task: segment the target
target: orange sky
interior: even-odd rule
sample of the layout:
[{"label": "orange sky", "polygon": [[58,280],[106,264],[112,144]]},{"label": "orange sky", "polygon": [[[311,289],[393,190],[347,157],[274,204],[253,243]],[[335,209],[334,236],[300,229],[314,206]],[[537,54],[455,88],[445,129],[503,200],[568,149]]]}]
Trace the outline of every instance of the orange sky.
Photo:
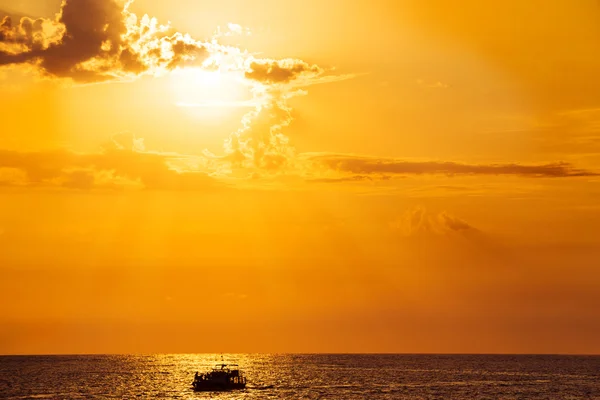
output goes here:
[{"label": "orange sky", "polygon": [[0,354],[49,353],[255,352],[415,352],[600,353],[600,79],[600,4],[596,1],[460,1],[441,0],[351,1],[137,0],[129,5],[119,0],[31,0],[0,0]]}]

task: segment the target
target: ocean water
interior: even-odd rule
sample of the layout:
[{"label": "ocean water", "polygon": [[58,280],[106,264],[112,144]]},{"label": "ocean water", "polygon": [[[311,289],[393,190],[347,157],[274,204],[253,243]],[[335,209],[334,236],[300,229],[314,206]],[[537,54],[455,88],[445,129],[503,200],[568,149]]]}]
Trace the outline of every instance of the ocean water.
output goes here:
[{"label": "ocean water", "polygon": [[448,399],[600,399],[600,356],[475,355],[301,355],[223,354],[224,362],[237,362],[247,375],[248,386],[245,390],[223,393],[194,393],[191,388],[194,372],[207,369],[221,360],[221,355],[152,355],[144,356],[116,355],[94,356],[0,356],[0,399],[143,399],[150,398],[175,399]]}]

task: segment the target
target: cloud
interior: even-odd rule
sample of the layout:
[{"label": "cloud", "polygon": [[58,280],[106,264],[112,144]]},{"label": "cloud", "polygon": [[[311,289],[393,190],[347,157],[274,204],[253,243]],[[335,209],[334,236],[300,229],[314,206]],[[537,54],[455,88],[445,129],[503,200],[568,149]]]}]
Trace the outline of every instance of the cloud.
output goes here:
[{"label": "cloud", "polygon": [[406,237],[425,236],[454,236],[469,237],[482,233],[465,221],[445,211],[438,213],[431,213],[421,206],[404,212],[399,218],[390,223],[390,227],[393,231],[397,232]]},{"label": "cloud", "polygon": [[258,169],[264,172],[280,173],[297,168],[296,161],[296,152],[284,130],[293,122],[292,109],[287,102],[291,98],[308,94],[303,88],[307,86],[341,81],[352,78],[357,75],[350,74],[342,75],[327,75],[324,69],[316,65],[311,65],[303,61],[294,59],[275,60],[269,59],[257,59],[251,58],[246,67],[245,78],[255,83],[253,90],[253,99],[243,104],[255,104],[254,109],[247,113],[242,120],[242,128],[235,132],[226,140],[224,148],[226,154],[222,159],[227,160],[238,166]]},{"label": "cloud", "polygon": [[[260,123],[251,121],[245,131],[231,135],[231,150],[225,156],[216,156],[208,152],[198,155],[159,152],[147,150],[143,139],[126,132],[116,134],[97,153],[78,153],[64,149],[51,151],[23,152],[8,150],[0,150],[0,186],[69,188],[82,190],[101,189],[206,190],[224,188],[231,184],[241,187],[258,187],[266,182],[283,184],[272,188],[280,188],[306,184],[341,184],[372,185],[380,181],[388,181],[408,174],[479,175],[510,174],[520,176],[547,177],[570,177],[593,176],[592,172],[576,169],[567,164],[551,164],[536,166],[525,166],[516,164],[484,165],[460,164],[449,162],[408,162],[384,160],[383,167],[381,159],[348,155],[296,154],[283,135],[278,140],[278,131],[269,131],[268,136],[261,136]],[[453,230],[460,230],[466,227],[460,220],[442,215],[437,217]],[[277,111],[266,112],[261,108],[254,116],[259,120],[266,117],[265,126],[269,126],[273,123],[268,116]],[[371,161],[367,164],[360,162],[366,159]]]},{"label": "cloud", "polygon": [[354,74],[338,75],[328,75],[324,69],[316,65],[311,65],[301,60],[291,59],[278,60],[268,59],[256,59],[251,57],[246,63],[245,78],[255,83],[252,90],[253,98],[250,102],[244,102],[244,105],[255,105],[254,109],[247,113],[242,119],[242,127],[227,139],[224,146],[225,154],[221,159],[229,161],[235,166],[258,169],[264,172],[276,173],[285,172],[296,168],[296,152],[284,130],[293,122],[292,109],[287,102],[291,98],[308,94],[303,88],[311,85],[335,82],[353,78]]},{"label": "cloud", "polygon": [[0,50],[11,50],[17,53],[22,49],[39,49],[46,48],[59,40],[64,33],[64,26],[54,21],[42,19],[32,19],[28,17],[21,17],[19,24],[14,26],[11,17],[6,16],[0,20],[0,43],[2,46]]},{"label": "cloud", "polygon": [[99,153],[80,154],[64,150],[36,152],[21,152],[0,150],[0,185],[7,186],[46,187],[59,187],[84,190],[95,189],[111,189],[142,188],[154,190],[212,190],[225,187],[206,173],[198,170],[177,168],[178,162],[184,156],[137,151],[140,147],[140,139],[136,139],[127,148],[123,146],[124,135],[115,138]]},{"label": "cloud", "polygon": [[226,155],[224,159],[229,161],[235,166],[250,168],[255,168],[268,171],[281,171],[294,156],[295,152],[293,148],[289,143],[289,138],[282,133],[282,129],[290,125],[292,121],[291,108],[286,104],[286,99],[279,94],[269,94],[267,99],[244,116],[242,122],[243,126],[236,132],[232,134],[225,144]]},{"label": "cloud", "polygon": [[64,78],[70,78],[78,82],[94,82],[131,77],[149,71],[153,72],[172,69],[189,61],[202,61],[209,56],[205,44],[192,39],[189,35],[173,32],[169,26],[159,25],[156,20],[145,16],[140,19],[128,9],[131,1],[124,4],[119,0],[64,0],[59,13],[55,19],[36,19],[22,18],[19,24],[13,25],[10,17],[5,17],[0,24],[0,65],[20,64],[27,63],[36,65],[45,75]]},{"label": "cloud", "polygon": [[258,60],[250,63],[249,70],[245,72],[245,77],[258,82],[270,84],[275,84],[288,83],[300,77],[308,77],[312,78],[320,76],[324,73],[323,69],[316,65],[311,65],[301,60],[291,59],[285,59],[281,60]]},{"label": "cloud", "polygon": [[533,177],[559,178],[597,176],[598,173],[583,169],[579,169],[568,163],[562,162],[534,165],[529,165],[516,163],[498,164],[472,164],[443,161],[407,161],[391,158],[382,158],[339,154],[317,153],[303,153],[301,156],[311,170],[320,171],[335,171],[340,173],[365,175],[390,174],[404,174],[409,175],[430,174],[453,175],[509,175]]}]

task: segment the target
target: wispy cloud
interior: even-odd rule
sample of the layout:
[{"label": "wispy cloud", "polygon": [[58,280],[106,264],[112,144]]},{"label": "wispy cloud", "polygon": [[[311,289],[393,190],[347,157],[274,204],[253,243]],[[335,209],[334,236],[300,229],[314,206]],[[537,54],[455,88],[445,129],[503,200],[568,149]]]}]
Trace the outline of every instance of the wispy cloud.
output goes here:
[{"label": "wispy cloud", "polygon": [[145,151],[141,139],[127,140],[127,135],[118,135],[99,152],[82,154],[66,150],[23,152],[0,150],[0,186],[16,186],[34,188],[63,188],[89,190],[94,189],[139,189],[162,190],[197,190],[206,191],[224,187],[223,183],[216,180],[197,168],[177,168],[188,158],[180,155]]},{"label": "wispy cloud", "polygon": [[516,163],[496,164],[472,164],[447,161],[408,161],[399,159],[361,156],[344,154],[314,153],[304,153],[300,156],[312,170],[335,171],[340,173],[364,175],[387,175],[391,174],[404,175],[434,174],[441,175],[509,175],[554,178],[581,177],[598,176],[597,172],[577,168],[568,163],[562,162],[534,165]]}]

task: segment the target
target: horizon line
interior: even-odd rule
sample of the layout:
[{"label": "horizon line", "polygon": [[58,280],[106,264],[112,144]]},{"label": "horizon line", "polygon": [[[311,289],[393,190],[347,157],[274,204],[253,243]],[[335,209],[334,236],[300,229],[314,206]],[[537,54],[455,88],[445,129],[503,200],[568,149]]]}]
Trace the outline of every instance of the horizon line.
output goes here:
[{"label": "horizon line", "polygon": [[212,355],[216,354],[221,355],[403,355],[412,355],[435,356],[445,355],[454,356],[585,356],[600,357],[600,353],[498,353],[493,352],[487,353],[449,352],[434,353],[436,352],[190,352],[167,352],[145,353],[132,352],[130,353],[29,353],[0,354],[0,357],[35,357],[58,356],[146,356],[169,355]]}]

